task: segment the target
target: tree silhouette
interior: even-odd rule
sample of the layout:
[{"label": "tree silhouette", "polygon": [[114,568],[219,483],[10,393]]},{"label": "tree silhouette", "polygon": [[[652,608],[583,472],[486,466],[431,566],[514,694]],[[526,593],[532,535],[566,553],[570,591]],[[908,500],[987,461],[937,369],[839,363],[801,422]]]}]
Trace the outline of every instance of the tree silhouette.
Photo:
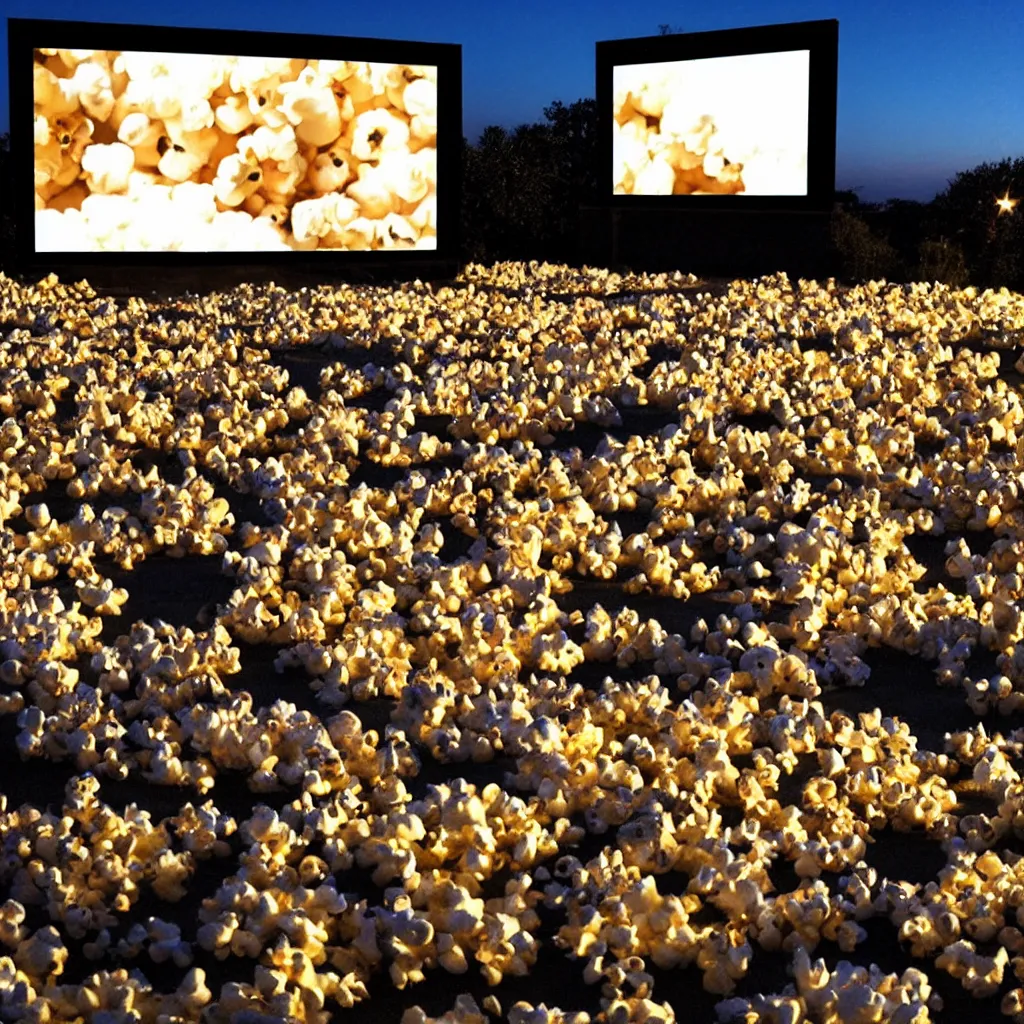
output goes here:
[{"label": "tree silhouette", "polygon": [[969,170],[958,172],[933,202],[936,220],[944,230],[963,250],[971,282],[980,286],[1004,286],[1024,290],[1024,219],[1020,208],[1008,215],[1000,215],[994,200],[1008,191],[1011,196],[1024,197],[1024,156],[995,163],[983,163]]},{"label": "tree silhouette", "polygon": [[475,260],[514,259],[574,260],[580,205],[596,201],[598,164],[596,105],[594,99],[583,99],[567,105],[557,100],[544,110],[545,121],[520,125],[511,131],[489,125],[475,147],[464,142],[463,236],[465,256]]},{"label": "tree silhouette", "polygon": [[963,253],[959,246],[942,237],[937,240],[926,240],[920,243],[918,250],[918,258],[914,278],[919,281],[933,282],[938,281],[956,287],[962,287],[967,284],[968,276]]},{"label": "tree silhouette", "polygon": [[905,276],[913,276],[913,268],[919,263],[921,239],[935,237],[941,233],[939,226],[934,223],[934,209],[930,204],[904,199],[890,199],[879,205],[878,209],[869,220],[877,230],[881,231],[899,256],[899,265]]},{"label": "tree silhouette", "polygon": [[842,278],[846,280],[891,279],[899,270],[899,255],[885,237],[875,233],[865,219],[838,206],[833,213],[832,224],[832,240],[839,258]]},{"label": "tree silhouette", "polygon": [[860,204],[860,199],[858,193],[864,186],[858,186],[851,189],[843,190],[836,190],[834,194],[834,203],[839,205],[843,208],[848,210],[857,208]]}]

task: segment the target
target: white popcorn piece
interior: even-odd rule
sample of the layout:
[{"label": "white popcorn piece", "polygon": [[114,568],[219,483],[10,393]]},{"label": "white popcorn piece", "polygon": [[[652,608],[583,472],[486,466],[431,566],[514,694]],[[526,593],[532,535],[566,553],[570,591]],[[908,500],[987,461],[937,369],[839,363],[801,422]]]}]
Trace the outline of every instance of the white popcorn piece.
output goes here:
[{"label": "white popcorn piece", "polygon": [[376,161],[388,153],[399,152],[406,149],[409,143],[410,131],[407,123],[386,109],[374,109],[358,114],[352,123],[350,150],[355,158],[362,161]]},{"label": "white popcorn piece", "polygon": [[127,189],[130,175],[135,163],[135,155],[130,146],[119,142],[108,144],[93,144],[87,147],[82,156],[82,169],[85,180],[93,193],[103,194],[124,193]]},{"label": "white popcorn piece", "polygon": [[282,109],[300,142],[318,147],[328,146],[340,137],[342,130],[341,113],[335,98],[331,79],[315,68],[306,67],[296,80],[282,85],[280,91],[283,102]]}]

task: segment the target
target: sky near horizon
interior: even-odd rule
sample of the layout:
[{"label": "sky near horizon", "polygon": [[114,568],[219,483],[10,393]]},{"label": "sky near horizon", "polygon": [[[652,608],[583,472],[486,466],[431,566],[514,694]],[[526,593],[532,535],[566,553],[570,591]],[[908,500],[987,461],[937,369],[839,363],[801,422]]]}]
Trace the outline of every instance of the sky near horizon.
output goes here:
[{"label": "sky near horizon", "polygon": [[129,0],[110,0],[84,9],[78,0],[50,0],[44,10],[32,0],[4,0],[0,12],[0,132],[9,127],[6,17],[37,17],[205,28],[250,29],[460,43],[463,48],[463,133],[473,142],[489,124],[507,127],[543,119],[543,108],[557,99],[567,103],[594,95],[594,44],[599,41],[657,34],[660,23],[679,31],[704,31],[829,18],[839,19],[839,59],[836,188],[858,188],[862,200],[931,199],[956,173],[984,162],[1024,156],[1024,0],[977,0],[970,6],[947,0],[723,0],[694,9],[674,0],[637,7],[607,0],[521,0],[510,4],[454,2],[416,3],[404,0],[339,7],[330,18],[288,6],[287,13],[267,0],[220,0],[216,3],[181,0],[172,8],[143,8]]}]

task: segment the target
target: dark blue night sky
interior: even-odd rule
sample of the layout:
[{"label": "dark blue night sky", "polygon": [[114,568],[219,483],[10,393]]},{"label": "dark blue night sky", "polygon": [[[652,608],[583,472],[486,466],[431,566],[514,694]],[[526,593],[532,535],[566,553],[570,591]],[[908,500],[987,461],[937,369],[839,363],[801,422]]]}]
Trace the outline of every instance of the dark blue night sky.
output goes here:
[{"label": "dark blue night sky", "polygon": [[[982,162],[1024,155],[1024,2],[1020,0],[975,0],[970,4],[940,0],[722,0],[712,4],[636,4],[610,0],[517,0],[513,3],[417,2],[398,0],[336,4],[283,4],[260,0],[182,0],[170,5],[141,5],[134,0],[111,0],[87,7],[76,0],[5,0],[5,15],[202,27],[306,32],[459,43],[463,45],[465,134],[474,142],[487,124],[512,125],[542,119],[542,108],[557,98],[567,103],[593,94],[595,41],[655,34],[662,22],[682,31],[701,31],[827,18],[840,21],[837,159],[837,188],[861,187],[861,199],[907,198],[930,199],[954,173]],[[0,75],[0,129],[7,130],[8,118],[5,24],[0,26],[3,36]]]}]

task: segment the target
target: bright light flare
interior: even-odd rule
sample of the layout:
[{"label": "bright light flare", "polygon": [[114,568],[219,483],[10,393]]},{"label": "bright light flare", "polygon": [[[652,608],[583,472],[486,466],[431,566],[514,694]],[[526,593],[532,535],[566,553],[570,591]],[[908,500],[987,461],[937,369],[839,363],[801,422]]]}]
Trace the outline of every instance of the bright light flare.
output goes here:
[{"label": "bright light flare", "polygon": [[1003,197],[996,198],[996,204],[999,208],[998,216],[1005,213],[1009,214],[1013,212],[1020,200],[1016,198],[1011,198],[1007,192]]}]

